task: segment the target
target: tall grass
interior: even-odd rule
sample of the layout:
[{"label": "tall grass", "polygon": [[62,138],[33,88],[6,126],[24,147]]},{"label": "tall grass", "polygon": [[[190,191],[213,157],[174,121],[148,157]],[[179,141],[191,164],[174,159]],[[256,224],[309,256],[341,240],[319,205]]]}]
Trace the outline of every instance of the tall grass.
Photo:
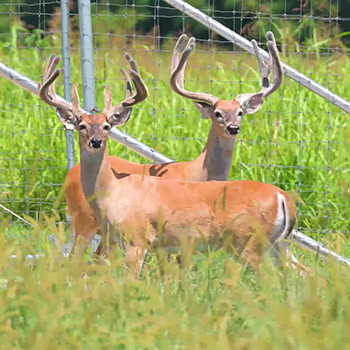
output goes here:
[{"label": "tall grass", "polygon": [[[165,276],[160,277],[156,259],[149,259],[142,279],[138,281],[129,278],[124,269],[125,260],[119,252],[108,264],[98,265],[75,260],[62,260],[60,253],[47,247],[52,256],[44,258],[34,267],[25,262],[22,255],[36,250],[30,243],[14,242],[1,229],[0,240],[0,267],[1,271],[0,286],[0,341],[4,348],[33,349],[243,349],[348,349],[350,342],[348,327],[350,321],[349,278],[349,269],[332,263],[328,264],[323,263],[313,256],[306,259],[314,276],[300,277],[298,271],[276,269],[268,259],[256,274],[221,252],[204,254],[188,261],[188,265],[181,269],[175,263],[165,264]],[[12,253],[17,253],[17,259],[9,259]],[[335,251],[337,246],[331,245]]]}]

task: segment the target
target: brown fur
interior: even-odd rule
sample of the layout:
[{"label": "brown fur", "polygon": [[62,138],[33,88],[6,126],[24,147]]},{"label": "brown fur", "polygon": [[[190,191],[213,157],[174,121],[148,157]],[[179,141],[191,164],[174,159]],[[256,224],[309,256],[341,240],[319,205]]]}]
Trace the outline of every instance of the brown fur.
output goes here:
[{"label": "brown fur", "polygon": [[[116,244],[124,245],[128,253],[127,261],[139,269],[145,249],[155,249],[164,248],[177,251],[185,241],[191,240],[195,247],[210,245],[213,249],[223,247],[233,252],[254,266],[260,263],[263,240],[272,244],[284,233],[289,234],[296,222],[296,207],[289,195],[273,185],[251,181],[213,182],[184,182],[140,175],[132,175],[120,178],[115,177],[112,171],[107,149],[107,133],[103,132],[103,117],[94,117],[92,121],[88,116],[83,115],[82,123],[90,121],[90,133],[80,132],[80,143],[82,166],[82,182],[85,196],[91,197],[90,203],[102,228],[101,254],[105,254]],[[99,129],[99,136],[103,142],[102,148],[97,150],[88,147],[87,139],[93,137],[95,131]],[[284,199],[285,212],[278,214],[278,209],[281,205],[278,194]],[[97,170],[91,171],[91,160]],[[280,214],[283,219],[281,223],[277,222]],[[287,226],[287,216],[290,222]],[[110,239],[107,245],[107,235]],[[132,258],[129,254],[136,254]]]},{"label": "brown fur", "polygon": [[[240,103],[235,100],[231,100],[227,101],[219,100],[215,107],[210,113],[213,124],[210,133],[207,143],[203,151],[198,158],[192,161],[153,165],[149,164],[145,165],[134,163],[115,156],[109,156],[109,161],[110,165],[116,172],[115,176],[123,177],[129,174],[137,174],[147,176],[154,176],[182,181],[208,181],[208,170],[211,160],[210,156],[213,148],[216,136],[230,138],[226,128],[228,124],[233,123],[240,125],[240,121],[237,121],[237,111],[240,107]],[[98,223],[92,210],[86,201],[83,191],[80,178],[80,164],[78,164],[68,172],[65,182],[65,188],[68,208],[75,231],[77,241],[81,236],[90,244],[96,233],[100,233],[100,228]],[[225,120],[223,126],[218,124],[214,115],[217,110],[223,113]],[[97,115],[85,115],[85,121],[89,124],[100,122]],[[223,150],[223,157],[229,157],[232,159],[233,148],[227,150]],[[88,140],[83,141],[88,143]]]},{"label": "brown fur", "polygon": [[[90,244],[96,233],[100,233],[100,227],[91,208],[87,202],[83,192],[80,176],[80,164],[77,165],[71,169],[66,178],[65,183],[65,191],[67,200],[68,208],[76,235],[76,239],[83,237]],[[171,163],[155,165],[149,164],[144,165],[131,162],[115,156],[109,156],[110,166],[119,174],[136,174],[148,176],[155,176],[170,179],[175,179],[187,181],[197,181],[206,180],[204,175],[202,180],[203,167],[200,166],[204,158],[203,153],[195,161],[176,163]]]}]

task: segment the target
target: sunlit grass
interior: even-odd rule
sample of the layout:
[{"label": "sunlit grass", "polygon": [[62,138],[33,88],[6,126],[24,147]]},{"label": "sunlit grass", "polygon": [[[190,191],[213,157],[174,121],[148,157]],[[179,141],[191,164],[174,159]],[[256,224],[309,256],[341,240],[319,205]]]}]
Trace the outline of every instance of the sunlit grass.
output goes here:
[{"label": "sunlit grass", "polygon": [[[336,264],[323,262],[313,254],[299,257],[309,268],[314,275],[300,277],[298,271],[276,269],[268,259],[257,273],[238,263],[230,256],[221,252],[198,255],[189,260],[189,264],[181,270],[176,263],[166,263],[165,276],[160,276],[156,259],[150,255],[140,281],[129,278],[124,268],[125,260],[120,250],[107,264],[92,264],[74,259],[67,260],[52,246],[47,248],[46,257],[39,260],[35,265],[26,263],[23,255],[38,248],[30,243],[16,242],[1,230],[0,279],[0,340],[7,348],[42,349],[90,348],[137,349],[294,349],[346,349],[349,345],[348,325],[350,320],[350,273],[348,268]],[[342,253],[341,247],[345,242],[339,237],[330,243],[331,248]],[[18,254],[16,259],[10,258],[10,254]]]}]

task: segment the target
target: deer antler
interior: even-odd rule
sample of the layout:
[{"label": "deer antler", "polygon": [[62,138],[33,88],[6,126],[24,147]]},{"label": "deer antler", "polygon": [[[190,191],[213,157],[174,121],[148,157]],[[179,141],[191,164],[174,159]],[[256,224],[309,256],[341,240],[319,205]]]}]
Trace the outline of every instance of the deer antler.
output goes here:
[{"label": "deer antler", "polygon": [[[220,99],[208,93],[193,92],[187,91],[184,87],[184,73],[187,62],[189,57],[193,50],[195,46],[195,38],[193,37],[190,38],[185,48],[184,47],[185,42],[187,38],[187,34],[182,34],[178,40],[173,52],[172,67],[172,71],[170,77],[170,83],[173,90],[178,94],[184,97],[200,102],[204,102],[210,105],[215,105]],[[182,54],[181,59],[180,56],[181,52]]]},{"label": "deer antler", "polygon": [[[58,64],[60,61],[60,57],[52,54],[48,62],[44,75],[43,83],[38,82],[39,96],[43,102],[49,105],[54,107],[58,110],[60,114],[60,118],[63,117],[65,127],[69,129],[70,128],[69,124],[75,123],[76,121],[84,112],[80,106],[79,96],[77,90],[77,83],[73,88],[73,105],[61,98],[57,97],[54,84],[56,80],[59,76],[63,69],[56,69]],[[73,123],[69,123],[70,120]]]},{"label": "deer antler", "polygon": [[[282,65],[274,36],[272,32],[268,31],[266,35],[268,40],[267,45],[269,53],[269,63],[265,64],[263,59],[261,56],[257,43],[254,39],[251,41],[253,45],[256,57],[257,57],[262,77],[262,86],[261,92],[265,92],[263,96],[265,98],[274,93],[281,86],[283,82],[284,74]],[[273,67],[274,73],[274,84],[270,85],[270,74]]]},{"label": "deer antler", "polygon": [[120,69],[120,70],[124,77],[126,84],[126,96],[125,100],[113,106],[112,101],[112,95],[110,87],[106,85],[105,107],[103,113],[108,117],[114,114],[117,109],[124,108],[130,108],[135,105],[145,100],[148,96],[148,90],[144,82],[139,73],[139,69],[137,64],[127,52],[125,55],[126,60],[129,62],[131,68],[130,73],[131,78],[135,86],[136,91],[132,96],[132,86],[130,78],[126,71],[124,69]]}]

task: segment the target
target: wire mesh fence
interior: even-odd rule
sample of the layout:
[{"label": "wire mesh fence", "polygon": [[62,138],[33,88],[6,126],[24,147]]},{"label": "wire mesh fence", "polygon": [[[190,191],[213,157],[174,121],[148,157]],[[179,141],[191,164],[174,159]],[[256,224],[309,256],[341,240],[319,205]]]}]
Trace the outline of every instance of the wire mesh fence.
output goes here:
[{"label": "wire mesh fence", "polygon": [[[66,160],[66,148],[64,135],[59,129],[56,122],[52,117],[52,112],[35,97],[8,81],[2,80],[1,107],[1,122],[0,131],[2,140],[0,173],[1,181],[1,203],[21,216],[26,215],[38,220],[42,220],[43,215],[51,213],[67,169]],[[2,62],[27,75],[35,81],[40,81],[43,73],[46,58],[53,52],[61,48],[58,31],[54,29],[54,24],[61,20],[57,12],[52,12],[52,6],[58,2],[44,2],[40,4],[29,4],[13,1],[1,4],[1,28],[0,39],[2,55]],[[25,23],[26,18],[36,15],[36,23]],[[2,212],[3,216],[11,222],[14,218],[6,212]],[[63,210],[64,206],[59,206],[57,210]]]},{"label": "wire mesh fence", "polygon": [[[193,103],[179,97],[171,91],[169,83],[172,49],[180,33],[184,32],[197,38],[197,49],[189,60],[185,78],[187,89],[194,91],[209,92],[223,99],[233,99],[237,94],[260,91],[261,83],[256,58],[171,6],[159,0],[145,0],[91,2],[96,103],[99,108],[103,107],[105,85],[111,85],[115,102],[124,98],[124,82],[118,68],[128,68],[123,53],[128,51],[136,59],[150,94],[148,100],[134,109],[133,116],[123,130],[176,161],[188,161],[197,157],[205,145],[211,122],[203,119]],[[230,179],[250,179],[272,183],[295,194],[296,199],[300,198],[298,227],[305,233],[319,233],[323,235],[336,231],[347,233],[349,229],[350,211],[348,200],[349,177],[348,118],[345,112],[286,77],[283,87],[265,102],[263,108],[255,114],[246,116],[236,146]],[[250,40],[255,38],[261,47],[265,48],[267,30],[272,30],[276,37],[282,60],[344,98],[350,96],[350,84],[347,78],[350,68],[347,37],[350,18],[345,2],[319,1],[222,1],[198,1],[190,3],[205,13]],[[41,103],[38,98],[6,81],[2,81],[0,133],[3,141],[1,146],[0,183],[1,203],[20,215],[28,215],[40,221],[44,215],[52,215],[53,208],[63,219],[66,208],[64,201],[57,200],[67,171],[65,134],[52,109]],[[62,38],[60,1],[23,2],[11,1],[0,5],[0,40],[3,62],[37,81],[41,79],[47,60],[51,53],[62,54]],[[81,68],[78,3],[70,2],[71,81],[81,83]],[[148,162],[143,157],[114,141],[110,141],[110,153],[135,162]],[[56,88],[63,97],[63,78]],[[6,211],[1,213],[5,219],[13,220]]]}]

